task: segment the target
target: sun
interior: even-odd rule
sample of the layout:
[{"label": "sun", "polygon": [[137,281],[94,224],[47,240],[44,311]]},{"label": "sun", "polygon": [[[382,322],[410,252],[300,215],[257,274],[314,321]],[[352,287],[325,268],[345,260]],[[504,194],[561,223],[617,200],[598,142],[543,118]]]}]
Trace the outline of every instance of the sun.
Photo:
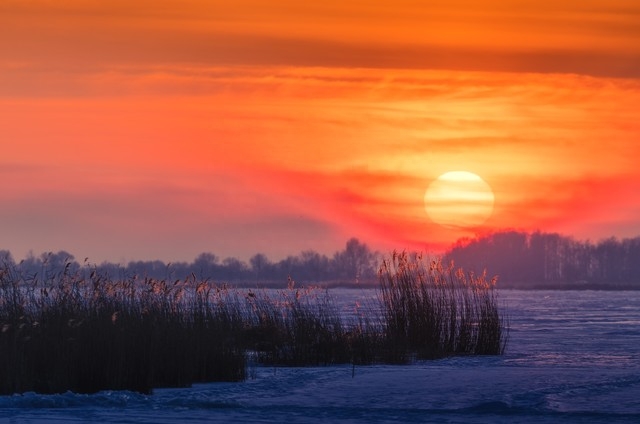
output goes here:
[{"label": "sun", "polygon": [[432,221],[444,227],[452,229],[466,229],[479,227],[492,215],[495,197],[491,187],[480,177],[474,173],[463,171],[454,171],[442,174],[429,185],[424,196],[425,211]]}]

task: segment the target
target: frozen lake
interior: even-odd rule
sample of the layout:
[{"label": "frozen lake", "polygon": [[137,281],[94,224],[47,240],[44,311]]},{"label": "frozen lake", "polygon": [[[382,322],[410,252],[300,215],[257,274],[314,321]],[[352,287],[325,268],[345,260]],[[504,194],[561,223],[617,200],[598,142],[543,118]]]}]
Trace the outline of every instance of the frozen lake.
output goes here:
[{"label": "frozen lake", "polygon": [[[510,337],[506,355],[498,357],[464,357],[425,362],[404,366],[364,366],[353,369],[349,366],[315,368],[281,368],[251,367],[247,382],[197,385],[189,389],[159,389],[149,396],[126,392],[105,392],[93,395],[43,395],[29,394],[0,397],[0,423],[91,422],[116,423],[203,423],[208,422],[279,423],[412,423],[551,423],[564,422],[587,423],[640,423],[640,292],[568,291],[501,291],[500,295],[510,319]],[[372,296],[371,292],[343,289],[330,291],[348,311],[355,298]]]}]

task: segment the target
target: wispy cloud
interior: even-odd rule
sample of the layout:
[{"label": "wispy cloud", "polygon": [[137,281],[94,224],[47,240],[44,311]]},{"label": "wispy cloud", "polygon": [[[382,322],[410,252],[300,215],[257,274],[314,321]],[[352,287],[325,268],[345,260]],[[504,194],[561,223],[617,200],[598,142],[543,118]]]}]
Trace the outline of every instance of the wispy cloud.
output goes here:
[{"label": "wispy cloud", "polygon": [[57,5],[49,0],[4,3],[0,22],[6,35],[0,45],[0,53],[9,61],[35,63],[38,67],[63,66],[71,69],[180,62],[219,65],[417,68],[523,72],[559,72],[621,77],[638,77],[640,70],[636,65],[640,56],[640,33],[636,24],[640,16],[637,3],[632,0],[569,1],[556,4],[541,2],[471,2],[466,0],[419,2],[404,0],[389,3],[348,4],[335,0],[305,5],[290,0],[225,2],[219,1],[109,2],[72,1]]},{"label": "wispy cloud", "polygon": [[[632,215],[639,209],[636,201],[640,90],[639,3],[625,0],[509,3],[462,0],[424,2],[403,0],[392,3],[265,1],[54,1],[39,0],[31,2],[3,2],[0,6],[0,126],[3,155],[0,176],[14,183],[0,194],[4,208],[0,229],[12,243],[37,246],[46,233],[63,243],[63,233],[82,235],[96,230],[96,237],[159,241],[162,237],[203,250],[208,246],[244,246],[251,253],[281,232],[291,251],[303,247],[305,237],[327,244],[355,234],[377,240],[381,246],[440,247],[474,230],[449,231],[432,223],[424,212],[423,195],[430,181],[446,171],[465,170],[479,174],[496,190],[496,210],[487,227],[572,228],[578,236],[593,234],[590,225],[628,235],[639,228]],[[302,234],[295,242],[293,228]]]}]

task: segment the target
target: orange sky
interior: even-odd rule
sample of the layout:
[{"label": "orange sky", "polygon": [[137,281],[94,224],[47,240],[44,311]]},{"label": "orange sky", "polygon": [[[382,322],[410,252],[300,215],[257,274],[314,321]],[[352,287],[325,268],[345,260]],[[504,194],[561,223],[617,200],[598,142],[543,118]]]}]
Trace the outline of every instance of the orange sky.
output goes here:
[{"label": "orange sky", "polygon": [[[31,249],[35,252],[64,249],[97,262],[140,259],[191,260],[202,251],[245,259],[260,251],[275,260],[308,248],[331,254],[353,235],[379,249],[405,248],[439,251],[458,238],[503,228],[551,231],[592,239],[640,235],[640,12],[640,2],[633,0],[530,1],[396,0],[392,2],[296,1],[173,1],[8,0],[0,3],[0,174],[6,183],[0,193],[0,249],[10,249],[18,259]],[[495,191],[495,212],[482,228],[455,231],[431,223],[424,210],[423,197],[428,184],[443,172],[460,170],[478,173]]]}]

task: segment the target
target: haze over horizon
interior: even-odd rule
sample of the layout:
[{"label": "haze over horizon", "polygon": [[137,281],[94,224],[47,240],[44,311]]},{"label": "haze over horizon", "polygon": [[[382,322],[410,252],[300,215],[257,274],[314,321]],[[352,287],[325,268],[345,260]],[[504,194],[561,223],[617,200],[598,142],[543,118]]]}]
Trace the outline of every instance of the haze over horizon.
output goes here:
[{"label": "haze over horizon", "polygon": [[[640,142],[640,3],[633,0],[571,0],[566,2],[438,0],[425,4],[411,0],[350,4],[333,0],[313,4],[290,0],[258,1],[65,1],[36,0],[30,2],[6,1],[0,5],[0,131],[0,176],[6,183],[0,194],[0,249],[10,250],[17,259],[33,252],[64,250],[95,262],[139,260],[187,261],[204,251],[243,259],[260,252],[274,260],[309,249],[331,255],[353,235],[376,250],[407,249],[440,252],[458,239],[508,228],[556,232],[580,239],[625,238],[640,235]],[[482,179],[491,190],[483,192],[482,222],[472,219],[478,191],[448,187],[436,200],[460,217],[447,217],[445,226],[432,221],[425,210],[425,191],[439,176],[459,170]]]}]

